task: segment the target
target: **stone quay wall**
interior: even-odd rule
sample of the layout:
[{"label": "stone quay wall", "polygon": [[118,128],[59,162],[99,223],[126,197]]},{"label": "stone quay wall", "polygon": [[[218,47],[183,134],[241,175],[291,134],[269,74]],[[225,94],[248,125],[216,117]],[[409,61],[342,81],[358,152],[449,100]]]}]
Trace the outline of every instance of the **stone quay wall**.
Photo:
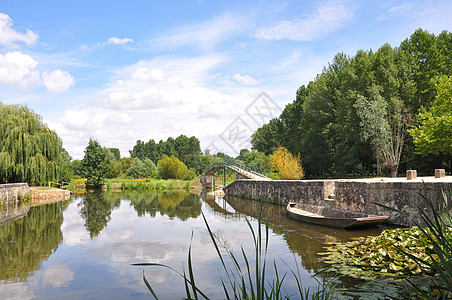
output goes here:
[{"label": "stone quay wall", "polygon": [[[423,177],[410,180],[403,178],[389,178],[346,180],[316,180],[282,181],[237,180],[224,188],[225,195],[236,196],[256,200],[262,200],[281,205],[285,205],[290,201],[325,206],[330,206],[353,211],[365,212],[380,215],[389,215],[388,222],[399,225],[410,226],[422,223],[419,211],[414,208],[419,207],[430,216],[430,212],[425,201],[424,197],[432,201],[437,210],[439,201],[443,196],[443,191],[451,200],[452,177],[438,178]],[[402,215],[374,203],[381,204],[402,211]]]},{"label": "stone quay wall", "polygon": [[0,204],[3,205],[14,205],[18,204],[21,199],[26,195],[31,192],[31,191],[27,183],[11,183],[9,184],[0,184]]},{"label": "stone quay wall", "polygon": [[31,201],[32,205],[38,204],[49,203],[57,202],[69,199],[71,194],[69,190],[56,189],[48,190],[39,190],[39,188],[37,189],[32,189],[31,197]]}]

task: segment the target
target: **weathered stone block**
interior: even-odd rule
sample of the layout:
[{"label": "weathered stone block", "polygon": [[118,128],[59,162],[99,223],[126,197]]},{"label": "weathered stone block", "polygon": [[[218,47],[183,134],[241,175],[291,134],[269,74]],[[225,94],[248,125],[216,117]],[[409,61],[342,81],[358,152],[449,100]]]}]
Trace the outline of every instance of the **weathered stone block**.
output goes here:
[{"label": "weathered stone block", "polygon": [[417,171],[415,170],[407,170],[406,172],[407,180],[410,180],[417,179]]},{"label": "weathered stone block", "polygon": [[435,178],[444,178],[445,176],[445,169],[435,169]]}]

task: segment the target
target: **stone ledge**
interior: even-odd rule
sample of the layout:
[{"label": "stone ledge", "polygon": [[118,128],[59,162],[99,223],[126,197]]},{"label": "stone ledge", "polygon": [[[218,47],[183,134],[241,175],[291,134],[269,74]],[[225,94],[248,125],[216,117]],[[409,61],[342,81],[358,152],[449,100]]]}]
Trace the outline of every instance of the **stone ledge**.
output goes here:
[{"label": "stone ledge", "polygon": [[47,190],[47,189],[42,190],[42,189],[38,187],[34,187],[30,189],[32,190],[31,197],[31,203],[34,204],[52,203],[66,200],[70,198],[70,191],[66,190],[58,189],[51,189]]}]

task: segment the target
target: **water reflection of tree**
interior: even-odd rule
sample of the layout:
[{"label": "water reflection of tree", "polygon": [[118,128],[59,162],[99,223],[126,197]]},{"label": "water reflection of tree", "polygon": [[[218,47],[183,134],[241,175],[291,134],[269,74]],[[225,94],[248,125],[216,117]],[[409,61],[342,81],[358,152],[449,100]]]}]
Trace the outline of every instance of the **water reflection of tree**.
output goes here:
[{"label": "water reflection of tree", "polygon": [[153,193],[139,192],[129,192],[124,194],[131,203],[138,215],[141,216],[148,214],[153,217],[154,217],[158,211],[161,215],[166,215],[172,218],[176,217],[181,220],[184,221],[191,217],[192,218],[198,217],[201,213],[201,202],[199,196],[185,191],[174,191],[170,192]]},{"label": "water reflection of tree", "polygon": [[93,238],[97,237],[106,226],[111,219],[111,213],[114,207],[119,207],[120,203],[120,197],[117,197],[117,193],[96,191],[90,191],[86,194],[85,194],[82,200],[78,205],[81,206],[80,213],[81,217],[84,219],[85,223],[84,225],[90,234],[90,237]]},{"label": "water reflection of tree", "polygon": [[63,240],[63,236],[61,230],[61,226],[63,222],[63,211],[67,206],[70,201],[65,201],[30,208],[27,216],[7,224],[0,227],[0,280],[5,280],[14,282],[25,281],[35,270],[39,270],[43,261],[47,259],[56,250]]}]

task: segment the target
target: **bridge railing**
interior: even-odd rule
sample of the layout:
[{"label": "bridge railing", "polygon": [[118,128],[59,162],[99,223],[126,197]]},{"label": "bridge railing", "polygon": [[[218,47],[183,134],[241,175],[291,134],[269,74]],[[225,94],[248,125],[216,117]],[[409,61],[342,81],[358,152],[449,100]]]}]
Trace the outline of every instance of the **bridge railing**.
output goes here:
[{"label": "bridge railing", "polygon": [[221,162],[214,163],[207,168],[204,173],[205,173],[214,168],[221,167],[230,166],[234,166],[249,172],[256,173],[259,175],[267,176],[270,171],[269,170],[257,165],[251,164],[246,164],[242,162],[235,160],[228,159],[224,159],[224,160],[225,161]]}]

